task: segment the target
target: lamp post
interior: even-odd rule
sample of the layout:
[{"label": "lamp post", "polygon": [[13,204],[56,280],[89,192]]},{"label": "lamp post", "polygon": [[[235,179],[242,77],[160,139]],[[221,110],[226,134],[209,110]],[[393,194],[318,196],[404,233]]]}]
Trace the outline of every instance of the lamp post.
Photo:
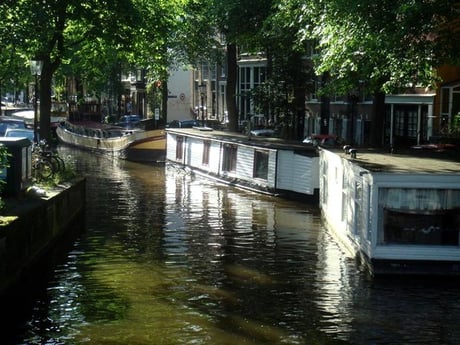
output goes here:
[{"label": "lamp post", "polygon": [[43,65],[43,61],[39,60],[31,60],[30,63],[31,74],[35,77],[34,92],[34,97],[33,101],[34,107],[34,143],[37,143],[38,141],[37,131],[38,127],[38,115],[37,102],[38,78],[41,74]]}]

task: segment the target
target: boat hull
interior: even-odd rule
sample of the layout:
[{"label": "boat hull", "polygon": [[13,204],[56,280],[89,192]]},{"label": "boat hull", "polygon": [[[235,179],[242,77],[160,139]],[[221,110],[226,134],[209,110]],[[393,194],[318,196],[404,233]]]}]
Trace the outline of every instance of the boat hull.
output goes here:
[{"label": "boat hull", "polygon": [[72,125],[63,125],[56,128],[56,134],[60,142],[68,145],[122,159],[140,162],[164,162],[166,153],[166,139],[164,129],[127,131],[113,130],[111,131]]}]

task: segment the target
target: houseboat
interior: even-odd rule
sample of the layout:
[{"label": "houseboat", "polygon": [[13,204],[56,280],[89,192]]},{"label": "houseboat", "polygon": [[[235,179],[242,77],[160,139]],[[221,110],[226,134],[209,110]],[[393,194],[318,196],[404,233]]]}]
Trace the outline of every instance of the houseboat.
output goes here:
[{"label": "houseboat", "polygon": [[56,130],[56,135],[60,142],[83,149],[89,150],[115,157],[132,161],[143,162],[164,162],[166,153],[166,138],[164,129],[160,129],[146,130],[138,128],[126,128],[89,121],[83,122],[73,123],[66,121],[60,124]]},{"label": "houseboat", "polygon": [[370,150],[354,151],[352,155],[348,151],[319,148],[320,196],[319,201],[323,218],[328,229],[344,247],[347,253],[356,258],[367,267],[372,275],[393,274],[418,275],[460,275],[460,162],[446,153],[411,152],[407,154],[378,153]]},{"label": "houseboat", "polygon": [[303,199],[317,199],[319,194],[319,180],[318,176],[319,156],[316,148],[311,145],[294,142],[288,142],[275,138],[265,138],[209,129],[204,127],[198,127],[190,129],[174,128],[167,129],[167,144],[166,157],[168,164],[178,164],[195,172],[231,185],[273,195],[295,197],[299,197]]}]

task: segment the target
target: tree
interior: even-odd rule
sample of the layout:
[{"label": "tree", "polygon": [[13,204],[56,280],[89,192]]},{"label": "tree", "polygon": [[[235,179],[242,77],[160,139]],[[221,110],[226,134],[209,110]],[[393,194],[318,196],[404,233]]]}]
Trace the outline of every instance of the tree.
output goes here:
[{"label": "tree", "polygon": [[186,8],[184,20],[183,35],[188,38],[184,49],[187,53],[191,64],[195,64],[200,61],[206,60],[218,64],[227,63],[227,76],[226,99],[230,130],[238,131],[238,115],[236,103],[237,75],[237,60],[240,46],[249,49],[262,46],[256,43],[264,21],[272,11],[272,0],[261,0],[246,2],[239,0],[216,0],[210,1],[199,0],[190,1]]},{"label": "tree", "polygon": [[[6,88],[10,86],[14,88],[18,85],[24,84],[30,77],[28,70],[25,67],[25,62],[24,57],[20,49],[20,40],[19,36],[15,34],[15,29],[16,25],[10,12],[10,8],[12,5],[12,1],[5,1],[0,4],[0,18],[3,18],[0,22],[0,96]],[[0,106],[0,114],[1,112],[1,104]]]},{"label": "tree", "polygon": [[[1,8],[5,18],[2,28],[13,28],[11,31],[24,62],[32,58],[37,58],[44,61],[40,82],[40,138],[50,139],[50,131],[51,87],[54,74],[62,65],[70,65],[72,70],[76,70],[78,66],[89,74],[94,68],[84,69],[90,65],[84,62],[91,61],[96,55],[102,63],[107,56],[105,47],[115,47],[117,52],[128,51],[132,41],[132,36],[138,22],[137,11],[130,0],[115,0],[109,4],[103,0],[91,0],[83,2],[74,0],[42,0],[39,5],[36,1],[28,0],[22,1],[12,1],[7,5]],[[86,51],[85,57],[77,53]]]},{"label": "tree", "polygon": [[268,94],[268,99],[272,100],[269,108],[281,110],[278,119],[284,123],[283,136],[290,139],[303,139],[304,131],[305,107],[306,93],[312,79],[313,69],[307,58],[306,45],[295,38],[301,28],[297,25],[301,21],[295,15],[299,13],[298,8],[302,4],[294,2],[288,3],[282,3],[277,5],[265,20],[259,43],[266,54],[268,62],[266,85],[261,85]]},{"label": "tree", "polygon": [[[360,81],[365,81],[367,88],[375,94],[374,103],[376,109],[383,110],[384,93],[401,91],[410,84],[431,87],[439,81],[434,68],[458,55],[458,35],[451,35],[455,28],[450,25],[458,16],[458,6],[454,6],[458,1],[446,0],[422,0],[418,1],[404,0],[359,0],[351,2],[344,0],[328,0],[326,1],[307,1],[304,6],[298,7],[297,17],[302,18],[304,29],[298,30],[298,37],[300,41],[315,39],[319,42],[319,55],[316,61],[316,73],[319,75],[326,72],[331,76],[329,88],[345,94],[357,87]],[[371,144],[381,145],[381,132],[383,117],[381,111],[374,120],[371,132]],[[298,0],[284,0],[289,4]]]},{"label": "tree", "polygon": [[225,35],[227,60],[227,90],[226,99],[229,118],[229,128],[234,131],[238,130],[238,116],[236,103],[237,75],[237,61],[238,47],[243,47],[246,53],[255,52],[259,52],[261,34],[264,22],[272,12],[273,0],[259,0],[250,2],[238,0],[215,0],[214,5],[216,12],[217,31]]},{"label": "tree", "polygon": [[[25,68],[31,58],[37,58],[44,61],[43,69],[40,80],[40,134],[42,138],[49,138],[50,132],[51,87],[53,79],[61,79],[72,76],[95,95],[99,96],[103,90],[109,88],[114,92],[120,92],[121,85],[120,76],[122,71],[144,68],[150,81],[163,80],[162,93],[167,96],[167,72],[177,49],[173,49],[178,39],[177,34],[186,0],[115,0],[108,2],[104,0],[88,0],[83,2],[75,0],[45,0],[38,2],[30,0],[17,1],[5,0],[0,5],[0,12],[2,19],[0,26],[0,61],[5,62],[0,65],[0,82],[4,70],[7,77],[11,75],[11,62],[19,63],[22,68],[21,74],[30,78],[30,72]],[[15,52],[10,47],[17,48],[19,59],[5,53]]]},{"label": "tree", "polygon": [[147,72],[147,78],[150,84],[154,84],[160,81],[161,87],[152,87],[152,85],[147,85],[149,90],[161,93],[162,102],[162,118],[165,123],[167,120],[168,86],[169,72],[171,68],[186,61],[181,51],[184,41],[188,41],[187,37],[181,37],[182,26],[184,22],[184,9],[188,0],[158,0],[154,1],[150,0],[135,0],[136,7],[139,9],[142,19],[142,23],[139,30],[136,35],[129,61],[133,65],[144,68]]}]

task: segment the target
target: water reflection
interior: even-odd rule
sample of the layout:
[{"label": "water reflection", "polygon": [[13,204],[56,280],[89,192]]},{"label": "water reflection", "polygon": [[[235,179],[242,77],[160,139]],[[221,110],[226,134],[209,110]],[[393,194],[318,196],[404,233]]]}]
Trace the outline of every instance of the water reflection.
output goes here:
[{"label": "water reflection", "polygon": [[33,283],[33,299],[30,305],[18,305],[25,295],[19,296],[14,307],[20,306],[21,316],[9,331],[2,331],[1,344],[373,344],[422,343],[454,344],[460,335],[457,326],[460,316],[460,303],[455,302],[459,290],[456,282],[437,283],[422,281],[369,280],[341,251],[322,226],[317,209],[306,205],[221,186],[192,174],[188,171],[171,167],[137,165],[65,149],[66,153],[74,156],[78,170],[88,178],[88,200],[86,229],[50,267],[52,273]]}]

